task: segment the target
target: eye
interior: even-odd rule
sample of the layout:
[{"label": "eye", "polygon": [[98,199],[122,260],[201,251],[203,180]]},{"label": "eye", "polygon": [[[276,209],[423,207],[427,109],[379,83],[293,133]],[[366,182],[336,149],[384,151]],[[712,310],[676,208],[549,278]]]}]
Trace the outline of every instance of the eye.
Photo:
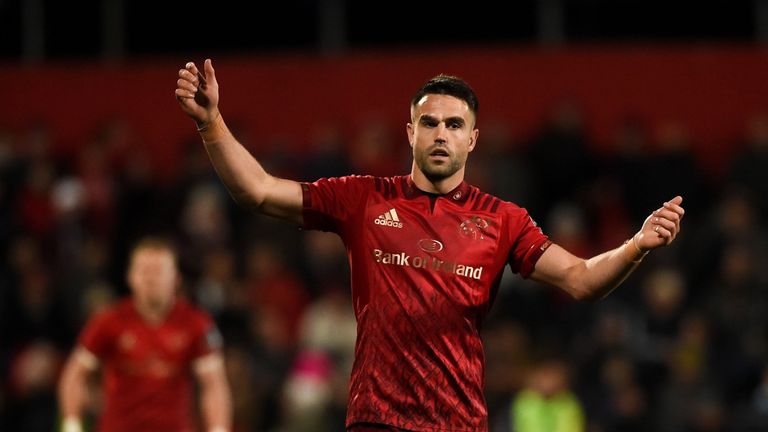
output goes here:
[{"label": "eye", "polygon": [[462,123],[458,121],[454,120],[447,122],[447,126],[452,129],[460,129],[462,125]]},{"label": "eye", "polygon": [[424,126],[432,128],[432,127],[436,127],[438,123],[436,120],[428,118],[422,118],[420,122]]}]

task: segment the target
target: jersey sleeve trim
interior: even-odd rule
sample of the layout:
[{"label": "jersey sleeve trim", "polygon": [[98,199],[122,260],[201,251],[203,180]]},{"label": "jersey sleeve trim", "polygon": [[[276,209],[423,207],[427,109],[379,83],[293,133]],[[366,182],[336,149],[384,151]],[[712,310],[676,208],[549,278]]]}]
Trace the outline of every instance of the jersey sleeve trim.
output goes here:
[{"label": "jersey sleeve trim", "polygon": [[301,185],[303,202],[303,209],[307,209],[312,207],[312,202],[310,189],[310,185],[306,182],[303,182],[299,185]]},{"label": "jersey sleeve trim", "polygon": [[303,182],[301,183],[302,195],[302,220],[301,229],[318,229],[324,231],[333,231],[335,228],[328,223],[328,219],[321,214],[314,208],[312,188],[313,186],[311,183]]},{"label": "jersey sleeve trim", "polygon": [[223,367],[222,359],[220,353],[217,351],[213,351],[202,355],[196,358],[193,363],[193,368],[197,373],[204,374],[217,369]]},{"label": "jersey sleeve trim", "polygon": [[546,238],[544,238],[533,244],[525,255],[521,267],[519,273],[523,278],[529,278],[535,268],[536,264],[546,250],[552,245],[552,241]]},{"label": "jersey sleeve trim", "polygon": [[81,345],[76,349],[74,354],[75,360],[89,370],[94,370],[98,368],[99,364],[99,360],[97,356],[90,351],[85,347]]}]

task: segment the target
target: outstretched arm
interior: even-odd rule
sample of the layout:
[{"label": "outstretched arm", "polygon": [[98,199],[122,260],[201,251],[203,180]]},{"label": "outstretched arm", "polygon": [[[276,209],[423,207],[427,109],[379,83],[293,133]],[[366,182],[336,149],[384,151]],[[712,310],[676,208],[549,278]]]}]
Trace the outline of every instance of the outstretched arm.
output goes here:
[{"label": "outstretched arm", "polygon": [[210,159],[217,173],[235,201],[242,206],[259,211],[265,214],[301,224],[302,196],[301,188],[298,182],[275,177],[266,172],[261,165],[228,129],[218,108],[219,98],[219,87],[210,58],[206,59],[204,65],[204,74],[200,72],[194,63],[190,62],[186,64],[184,69],[179,70],[175,95],[183,111],[195,121]]},{"label": "outstretched arm", "polygon": [[575,256],[557,245],[552,245],[539,259],[531,276],[534,280],[559,287],[578,299],[598,299],[606,296],[623,282],[634,270],[649,251],[658,247],[670,244],[678,234],[684,210],[681,206],[682,197],[677,196],[649,215],[638,232],[620,247],[603,253],[589,259],[583,259]]}]

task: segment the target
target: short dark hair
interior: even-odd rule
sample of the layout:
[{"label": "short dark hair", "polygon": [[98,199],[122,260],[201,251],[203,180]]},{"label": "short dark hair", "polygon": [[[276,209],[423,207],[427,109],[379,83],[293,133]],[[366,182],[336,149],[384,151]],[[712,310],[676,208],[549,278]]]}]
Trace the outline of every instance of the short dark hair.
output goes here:
[{"label": "short dark hair", "polygon": [[416,93],[413,97],[411,102],[411,106],[415,106],[426,94],[437,94],[453,96],[466,102],[473,114],[477,115],[479,105],[477,97],[474,91],[467,82],[460,78],[455,76],[440,74],[427,81]]}]

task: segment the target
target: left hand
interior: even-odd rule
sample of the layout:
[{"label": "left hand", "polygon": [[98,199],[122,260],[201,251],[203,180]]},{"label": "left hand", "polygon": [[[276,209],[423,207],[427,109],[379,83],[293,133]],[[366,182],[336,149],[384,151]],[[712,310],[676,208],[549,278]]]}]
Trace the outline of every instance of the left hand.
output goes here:
[{"label": "left hand", "polygon": [[680,230],[680,224],[685,212],[681,204],[683,199],[680,195],[664,203],[663,206],[656,210],[646,218],[640,231],[635,234],[635,240],[637,245],[641,250],[646,251],[662,246],[670,244],[675,238]]},{"label": "left hand", "polygon": [[210,123],[220,115],[218,110],[219,96],[219,87],[211,59],[206,59],[204,63],[204,75],[193,62],[186,63],[185,68],[179,70],[175,95],[183,111],[194,120],[199,128]]}]

